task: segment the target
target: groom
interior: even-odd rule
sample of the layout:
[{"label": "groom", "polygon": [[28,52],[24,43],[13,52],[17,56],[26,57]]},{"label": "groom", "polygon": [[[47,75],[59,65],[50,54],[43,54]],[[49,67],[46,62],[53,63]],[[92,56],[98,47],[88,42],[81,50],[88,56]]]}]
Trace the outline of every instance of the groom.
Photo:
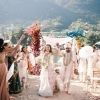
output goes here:
[{"label": "groom", "polygon": [[63,71],[64,69],[63,75],[64,89],[64,90],[68,95],[69,91],[70,83],[73,67],[74,62],[72,50],[72,45],[69,41],[66,45],[65,50],[65,52],[63,56],[63,63],[64,67]]}]

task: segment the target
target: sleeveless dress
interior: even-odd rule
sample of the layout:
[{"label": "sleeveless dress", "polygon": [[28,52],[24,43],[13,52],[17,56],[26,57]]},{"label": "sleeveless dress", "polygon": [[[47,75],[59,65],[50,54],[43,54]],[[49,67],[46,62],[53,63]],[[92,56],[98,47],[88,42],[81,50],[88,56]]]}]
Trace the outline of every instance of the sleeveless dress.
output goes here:
[{"label": "sleeveless dress", "polygon": [[9,93],[7,88],[8,88],[6,80],[7,72],[7,67],[5,63],[5,53],[0,53],[0,100],[10,100]]}]

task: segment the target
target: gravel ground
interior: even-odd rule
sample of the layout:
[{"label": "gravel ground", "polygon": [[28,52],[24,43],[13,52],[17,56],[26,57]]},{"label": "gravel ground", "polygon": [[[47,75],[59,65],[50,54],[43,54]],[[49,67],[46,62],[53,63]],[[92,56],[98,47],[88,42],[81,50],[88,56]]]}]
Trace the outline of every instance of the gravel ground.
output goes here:
[{"label": "gravel ground", "polygon": [[[85,86],[84,84],[77,81],[72,81],[71,84],[70,93],[72,94],[68,95],[64,93],[57,93],[53,95],[55,96],[47,98],[46,98],[38,96],[39,81],[39,77],[37,76],[29,76],[28,79],[28,87],[23,90],[22,93],[12,95],[17,99],[14,100],[100,100],[100,95],[99,93],[98,96],[94,96],[93,94],[86,92],[86,87],[85,89],[86,84]],[[99,92],[100,93],[100,89],[99,90],[98,88]]]}]

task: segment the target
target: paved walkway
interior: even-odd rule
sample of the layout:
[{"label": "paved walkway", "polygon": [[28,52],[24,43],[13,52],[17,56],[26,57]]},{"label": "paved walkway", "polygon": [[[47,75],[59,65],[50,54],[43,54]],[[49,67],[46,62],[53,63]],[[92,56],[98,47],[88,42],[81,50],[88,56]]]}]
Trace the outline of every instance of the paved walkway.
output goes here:
[{"label": "paved walkway", "polygon": [[[79,81],[72,81],[71,83],[71,87],[70,91],[71,95],[68,95],[64,93],[56,93],[53,97],[45,98],[38,96],[39,81],[39,77],[35,76],[29,76],[28,83],[28,88],[24,89],[22,93],[14,95],[16,98],[16,100],[100,100],[100,97],[99,97],[94,96],[89,93],[87,94],[85,87],[86,86],[82,83],[77,82]],[[98,95],[100,96],[100,94]]]}]

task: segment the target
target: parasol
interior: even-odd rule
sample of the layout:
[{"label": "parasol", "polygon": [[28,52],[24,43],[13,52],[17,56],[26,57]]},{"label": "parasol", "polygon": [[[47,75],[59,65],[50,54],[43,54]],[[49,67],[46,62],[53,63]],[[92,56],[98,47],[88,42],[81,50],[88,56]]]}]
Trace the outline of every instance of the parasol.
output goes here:
[{"label": "parasol", "polygon": [[100,41],[96,43],[95,42],[95,46],[100,49]]},{"label": "parasol", "polygon": [[89,58],[92,54],[93,52],[93,48],[90,46],[86,46],[82,47],[79,51],[79,57],[81,58],[85,58],[85,59]]}]

